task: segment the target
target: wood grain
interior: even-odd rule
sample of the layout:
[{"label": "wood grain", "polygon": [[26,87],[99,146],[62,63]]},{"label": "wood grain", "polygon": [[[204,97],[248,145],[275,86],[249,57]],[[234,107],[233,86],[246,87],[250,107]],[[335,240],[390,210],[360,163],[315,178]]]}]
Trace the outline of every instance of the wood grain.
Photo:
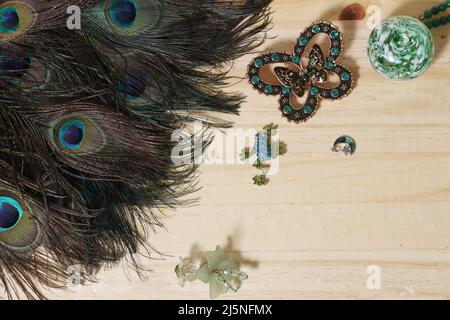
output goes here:
[{"label": "wood grain", "polygon": [[[199,179],[203,188],[197,195],[202,198],[197,207],[179,209],[163,219],[168,230],[161,230],[149,240],[155,247],[171,256],[160,260],[140,260],[143,264],[153,270],[144,282],[121,266],[100,273],[98,284],[75,287],[68,291],[51,291],[50,298],[62,299],[208,299],[208,287],[200,282],[188,283],[184,289],[179,287],[173,270],[180,256],[188,256],[193,246],[210,251],[219,243],[239,259],[249,278],[237,294],[226,294],[223,298],[251,299],[358,298],[450,298],[450,65],[449,26],[433,30],[437,51],[436,59],[428,71],[418,79],[405,82],[388,81],[378,75],[370,66],[366,53],[366,43],[371,30],[368,26],[369,17],[360,21],[336,21],[342,9],[353,1],[299,0],[275,0],[273,4],[273,25],[269,39],[259,50],[290,50],[302,30],[314,20],[330,19],[344,31],[345,50],[341,62],[351,67],[357,77],[357,85],[351,95],[338,102],[323,101],[321,108],[313,118],[303,125],[288,124],[279,114],[276,98],[260,95],[243,80],[230,87],[248,96],[239,117],[233,118],[238,129],[259,129],[270,121],[280,124],[280,138],[288,143],[289,152],[281,160],[279,172],[266,187],[255,187],[250,179],[256,172],[250,165],[203,165]],[[417,16],[440,1],[379,0],[359,2],[366,8],[380,8],[381,18],[399,14]],[[357,140],[357,152],[351,157],[330,152],[331,144],[341,134],[349,134]],[[378,265],[381,269],[381,290],[369,290],[366,285],[368,265]],[[255,54],[250,54],[235,62],[232,75],[243,76],[247,65]]]}]

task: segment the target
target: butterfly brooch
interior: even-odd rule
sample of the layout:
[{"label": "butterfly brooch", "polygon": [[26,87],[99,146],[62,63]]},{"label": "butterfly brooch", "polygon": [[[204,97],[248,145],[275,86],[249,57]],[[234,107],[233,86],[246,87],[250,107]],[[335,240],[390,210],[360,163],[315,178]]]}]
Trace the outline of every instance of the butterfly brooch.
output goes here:
[{"label": "butterfly brooch", "polygon": [[[248,67],[247,75],[251,85],[258,91],[267,95],[280,95],[279,106],[284,117],[297,123],[307,121],[318,111],[320,98],[335,100],[345,96],[353,89],[353,75],[346,66],[337,63],[343,48],[343,37],[339,29],[331,23],[320,21],[313,24],[306,28],[299,38],[292,54],[273,52],[263,54],[255,58]],[[325,57],[319,45],[315,44],[309,46],[313,37],[321,33],[326,34],[330,42],[330,48],[327,56]],[[273,65],[273,72],[278,83],[274,84],[268,83],[261,78],[260,72],[265,65]],[[302,106],[294,106],[293,101],[294,95],[300,98],[307,94],[306,100]],[[330,73],[335,73],[339,78],[339,82],[336,86],[329,83]],[[307,65],[303,66],[302,62],[303,56],[307,57]],[[306,50],[310,52],[305,55]]]}]

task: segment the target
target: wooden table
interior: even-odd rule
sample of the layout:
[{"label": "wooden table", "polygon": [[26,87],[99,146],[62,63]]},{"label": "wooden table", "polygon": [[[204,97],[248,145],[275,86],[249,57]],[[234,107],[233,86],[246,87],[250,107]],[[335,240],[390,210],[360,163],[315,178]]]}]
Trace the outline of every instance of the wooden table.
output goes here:
[{"label": "wooden table", "polygon": [[[344,31],[345,50],[341,61],[352,68],[358,81],[353,92],[343,100],[336,102],[323,101],[321,110],[304,125],[290,124],[280,117],[275,98],[260,95],[243,80],[230,88],[248,96],[239,117],[234,117],[236,128],[257,130],[271,121],[280,125],[280,136],[288,145],[288,154],[281,158],[279,172],[266,187],[255,187],[250,179],[257,171],[250,165],[203,165],[200,172],[201,198],[198,206],[178,209],[163,219],[167,230],[159,230],[150,240],[154,247],[171,256],[151,261],[142,258],[140,262],[153,270],[144,282],[122,265],[99,273],[99,283],[75,287],[68,291],[52,291],[50,298],[87,299],[208,299],[208,286],[198,281],[179,287],[174,271],[179,256],[189,256],[191,249],[212,250],[220,243],[239,261],[249,277],[237,294],[226,294],[222,298],[253,299],[355,298],[450,298],[450,42],[448,25],[433,30],[437,52],[435,61],[424,75],[412,81],[396,82],[385,80],[372,69],[365,53],[372,16],[362,21],[338,21],[339,12],[353,1],[303,0],[275,0],[272,6],[274,27],[269,34],[272,38],[259,49],[290,50],[302,30],[315,20],[331,20]],[[381,18],[397,15],[416,16],[440,1],[379,0],[359,2],[366,8],[380,12]],[[357,152],[351,157],[329,151],[333,142],[341,134],[348,134],[357,140]],[[377,266],[381,276],[381,288],[372,290],[367,286],[368,266]],[[233,75],[243,76],[247,65],[255,53],[236,61],[232,71]]]}]

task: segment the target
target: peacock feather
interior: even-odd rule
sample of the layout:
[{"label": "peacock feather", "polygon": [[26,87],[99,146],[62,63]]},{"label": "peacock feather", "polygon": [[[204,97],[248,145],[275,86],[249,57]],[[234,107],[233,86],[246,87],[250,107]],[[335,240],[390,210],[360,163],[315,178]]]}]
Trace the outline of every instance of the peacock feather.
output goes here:
[{"label": "peacock feather", "polygon": [[[133,258],[139,251],[152,252],[148,240],[149,232],[162,225],[156,214],[163,208],[174,208],[195,200],[179,200],[197,190],[196,165],[188,161],[173,162],[173,156],[189,161],[190,153],[174,155],[173,148],[180,143],[171,139],[175,130],[189,134],[186,130],[194,121],[202,120],[206,125],[205,133],[211,126],[224,127],[231,125],[213,113],[237,114],[244,96],[223,90],[228,80],[227,72],[230,62],[255,48],[264,40],[269,21],[269,0],[21,0],[0,1],[0,280],[9,298],[45,298],[41,287],[62,288],[68,283],[70,266],[77,265],[88,280],[95,280],[95,275],[102,267],[116,264],[126,256],[131,257],[128,265],[138,271],[142,270]],[[81,11],[80,28],[68,28],[68,8],[75,6]],[[208,135],[200,144],[205,149],[212,140]],[[192,142],[188,139],[181,149],[190,151]]]}]

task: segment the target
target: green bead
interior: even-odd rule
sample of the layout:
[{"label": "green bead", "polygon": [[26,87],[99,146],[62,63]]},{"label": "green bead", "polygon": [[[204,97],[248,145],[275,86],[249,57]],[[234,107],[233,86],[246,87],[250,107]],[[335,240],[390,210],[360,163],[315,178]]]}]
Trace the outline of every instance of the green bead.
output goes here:
[{"label": "green bead", "polygon": [[293,109],[290,105],[285,105],[283,108],[283,113],[288,114],[292,113]]},{"label": "green bead", "polygon": [[310,89],[311,94],[315,96],[319,93],[319,89],[316,87],[311,87],[311,91]]},{"label": "green bead", "polygon": [[252,84],[256,85],[259,84],[260,80],[259,76],[256,75],[252,77],[251,80]]},{"label": "green bead", "polygon": [[331,96],[334,98],[336,98],[340,96],[340,91],[337,89],[333,89],[331,92]]},{"label": "green bead", "polygon": [[448,1],[447,2],[447,8],[450,8],[450,0]]},{"label": "green bead", "polygon": [[326,64],[326,68],[330,70],[334,68],[335,65],[334,64],[332,61],[327,61]]},{"label": "green bead", "polygon": [[280,60],[280,55],[276,53],[274,53],[273,55],[272,53],[271,59],[272,57],[272,61],[277,62]]},{"label": "green bead", "polygon": [[426,10],[424,13],[424,17],[428,19],[432,17],[432,12],[430,10]]},{"label": "green bead", "polygon": [[321,27],[319,25],[315,25],[314,27],[313,25],[312,32],[315,33],[319,33],[321,31]]},{"label": "green bead", "polygon": [[440,24],[439,19],[434,19],[430,22],[432,22],[432,26],[434,27],[438,27]]},{"label": "green bead", "polygon": [[273,91],[273,87],[270,85],[266,85],[264,89],[264,92],[268,94],[272,93]]},{"label": "green bead", "polygon": [[435,6],[437,7],[432,7],[431,11],[434,15],[435,14],[439,13],[439,7]]},{"label": "green bead", "polygon": [[340,49],[336,47],[333,47],[331,50],[331,54],[334,56],[338,55],[340,53]]},{"label": "green bead", "polygon": [[307,104],[308,105],[305,105],[304,109],[304,113],[308,114],[312,112],[312,108],[311,105]]},{"label": "green bead", "polygon": [[426,26],[416,18],[404,16],[399,16],[386,19],[372,31],[368,43],[368,54],[370,62],[376,71],[390,79],[412,79],[421,75],[429,66],[434,56],[435,50],[432,34]]},{"label": "green bead", "polygon": [[309,40],[308,41],[308,37],[304,36],[303,36],[299,39],[299,43],[302,45],[306,45],[307,44]]},{"label": "green bead", "polygon": [[330,37],[333,39],[335,39],[339,38],[339,34],[340,36],[339,32],[335,31],[333,31],[330,33]]},{"label": "green bead", "polygon": [[447,17],[447,22],[450,22],[450,13]]},{"label": "green bead", "polygon": [[291,90],[292,92],[291,88],[287,87],[283,87],[282,89],[282,93],[285,95],[287,95],[291,94]]},{"label": "green bead", "polygon": [[445,11],[447,8],[447,3],[445,2],[443,3],[441,3],[438,7],[440,11]]},{"label": "green bead", "polygon": [[439,18],[440,25],[445,25],[447,22],[447,17],[443,17]]},{"label": "green bead", "polygon": [[295,56],[292,57],[292,62],[296,63],[297,65],[300,61],[300,57],[295,55]]},{"label": "green bead", "polygon": [[346,81],[348,81],[350,78],[350,74],[346,72],[345,72],[341,74],[341,80]]},{"label": "green bead", "polygon": [[263,66],[264,63],[263,60],[258,58],[258,59],[255,60],[255,66],[259,68]]},{"label": "green bead", "polygon": [[425,25],[429,28],[432,28],[433,26],[432,22],[431,21],[427,21],[426,23],[425,21]]}]

